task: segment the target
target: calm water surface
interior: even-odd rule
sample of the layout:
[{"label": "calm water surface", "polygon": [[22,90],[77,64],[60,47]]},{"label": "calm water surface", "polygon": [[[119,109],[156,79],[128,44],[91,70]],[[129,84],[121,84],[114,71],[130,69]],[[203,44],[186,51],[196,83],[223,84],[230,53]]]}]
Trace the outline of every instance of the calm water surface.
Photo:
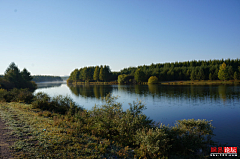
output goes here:
[{"label": "calm water surface", "polygon": [[51,96],[62,95],[68,95],[72,97],[74,101],[86,109],[90,110],[95,104],[99,105],[103,104],[99,98],[106,96],[106,94],[110,93],[115,96],[119,96],[117,102],[121,102],[124,110],[129,109],[129,104],[138,99],[144,102],[147,108],[144,112],[145,114],[155,121],[163,123],[163,124],[173,126],[177,120],[186,119],[200,119],[213,120],[212,123],[215,128],[213,133],[217,135],[212,139],[222,144],[228,144],[225,146],[240,146],[240,86],[231,85],[233,86],[224,85],[216,86],[172,86],[152,85],[84,85],[73,87],[68,87],[66,83],[42,83],[38,85],[38,89],[34,92],[45,92]]}]

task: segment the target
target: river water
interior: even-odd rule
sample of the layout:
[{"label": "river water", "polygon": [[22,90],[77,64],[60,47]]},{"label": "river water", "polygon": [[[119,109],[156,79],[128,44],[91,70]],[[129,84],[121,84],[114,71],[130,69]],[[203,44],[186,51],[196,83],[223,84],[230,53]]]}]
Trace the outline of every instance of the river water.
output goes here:
[{"label": "river water", "polygon": [[90,110],[95,104],[100,105],[104,103],[100,99],[110,93],[114,96],[118,96],[117,102],[122,103],[123,111],[129,108],[129,103],[133,103],[133,101],[141,100],[145,104],[147,109],[142,112],[145,114],[155,121],[163,123],[163,124],[173,126],[177,120],[188,119],[201,119],[212,120],[212,124],[215,128],[213,133],[217,135],[212,139],[215,141],[230,147],[236,146],[240,146],[240,85],[225,85],[197,86],[191,85],[187,86],[169,85],[163,86],[165,85],[84,85],[68,87],[66,83],[42,83],[38,85],[38,89],[34,92],[45,92],[51,96],[62,95],[68,95],[77,103],[84,108]]}]

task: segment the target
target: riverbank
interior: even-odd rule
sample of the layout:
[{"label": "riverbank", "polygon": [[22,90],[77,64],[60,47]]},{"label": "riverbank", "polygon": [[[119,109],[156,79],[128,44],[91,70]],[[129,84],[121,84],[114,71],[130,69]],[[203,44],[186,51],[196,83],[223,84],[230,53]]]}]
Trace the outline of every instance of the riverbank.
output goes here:
[{"label": "riverbank", "polygon": [[[123,112],[120,108],[122,104],[114,102],[115,97],[107,97],[106,104],[101,107],[96,107],[91,111],[82,110],[75,114],[71,114],[71,111],[64,115],[60,114],[33,108],[32,104],[14,103],[0,103],[0,110],[1,118],[4,119],[11,130],[11,134],[17,138],[12,146],[13,153],[14,158],[134,158],[138,157],[147,158],[158,158],[161,156],[167,158],[178,158],[181,156],[186,156],[190,157],[197,156],[201,158],[209,156],[210,146],[205,143],[210,143],[210,140],[205,141],[205,134],[211,138],[212,131],[212,127],[209,121],[203,120],[196,120],[192,119],[179,121],[179,126],[174,127],[162,126],[161,129],[157,128],[151,128],[150,121],[141,112],[143,105],[139,102],[135,103],[132,108],[134,110]],[[188,124],[195,126],[194,132]],[[177,148],[181,143],[185,143],[183,147]],[[205,129],[199,129],[203,124]],[[189,151],[190,145],[193,150]],[[201,149],[201,153],[197,150]],[[188,140],[190,138],[195,140]],[[158,144],[155,143],[159,140]],[[187,134],[193,134],[190,136]]]},{"label": "riverbank", "polygon": [[[2,120],[6,121],[9,129],[11,129],[11,133],[15,138],[15,142],[11,144],[14,158],[80,158],[107,158],[111,156],[118,156],[116,152],[121,152],[123,148],[116,145],[109,140],[96,137],[83,132],[74,135],[73,128],[77,123],[70,118],[66,116],[61,115],[47,111],[42,111],[38,109],[32,109],[31,105],[19,103],[0,103],[0,111]],[[5,146],[9,147],[11,145],[7,145],[5,141]],[[130,151],[129,149],[124,152]],[[134,156],[128,156],[131,158]]]},{"label": "riverbank", "polygon": [[[240,84],[240,80],[228,80],[224,81],[218,80],[196,80],[192,81],[162,81],[157,84],[168,85],[238,85]],[[92,85],[113,85],[120,84],[116,81],[112,81],[114,82],[75,82],[69,83],[67,84],[78,85],[83,85],[87,84]],[[140,82],[139,85],[148,85],[148,82]]]},{"label": "riverbank", "polygon": [[161,84],[166,85],[238,85],[240,84],[240,80],[228,80],[224,81],[218,80],[195,80],[193,81],[169,81],[161,82]]}]

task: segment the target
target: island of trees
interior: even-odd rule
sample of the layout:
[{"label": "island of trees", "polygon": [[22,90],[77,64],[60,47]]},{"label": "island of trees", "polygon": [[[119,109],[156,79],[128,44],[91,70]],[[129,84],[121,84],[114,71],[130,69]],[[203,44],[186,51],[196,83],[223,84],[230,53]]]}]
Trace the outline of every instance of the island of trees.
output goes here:
[{"label": "island of trees", "polygon": [[71,72],[70,76],[67,83],[82,82],[103,82],[118,81],[118,83],[123,83],[127,84],[132,83],[139,83],[148,82],[150,83],[158,81],[162,82],[163,81],[183,81],[192,80],[190,81],[199,80],[235,80],[239,79],[240,71],[240,59],[223,59],[221,60],[201,60],[197,61],[195,60],[191,61],[179,62],[166,63],[162,64],[160,63],[135,67],[131,67],[125,68],[117,72],[111,72],[110,67],[105,65],[106,66],[94,66],[77,69]]}]

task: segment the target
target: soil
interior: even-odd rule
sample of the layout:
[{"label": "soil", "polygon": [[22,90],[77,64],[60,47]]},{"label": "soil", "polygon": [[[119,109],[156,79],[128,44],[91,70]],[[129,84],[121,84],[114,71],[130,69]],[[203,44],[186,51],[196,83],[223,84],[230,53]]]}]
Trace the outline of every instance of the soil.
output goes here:
[{"label": "soil", "polygon": [[11,154],[10,146],[13,145],[15,137],[9,134],[8,133],[12,130],[7,129],[7,126],[6,126],[4,121],[0,119],[0,159],[13,159],[13,156]]}]

